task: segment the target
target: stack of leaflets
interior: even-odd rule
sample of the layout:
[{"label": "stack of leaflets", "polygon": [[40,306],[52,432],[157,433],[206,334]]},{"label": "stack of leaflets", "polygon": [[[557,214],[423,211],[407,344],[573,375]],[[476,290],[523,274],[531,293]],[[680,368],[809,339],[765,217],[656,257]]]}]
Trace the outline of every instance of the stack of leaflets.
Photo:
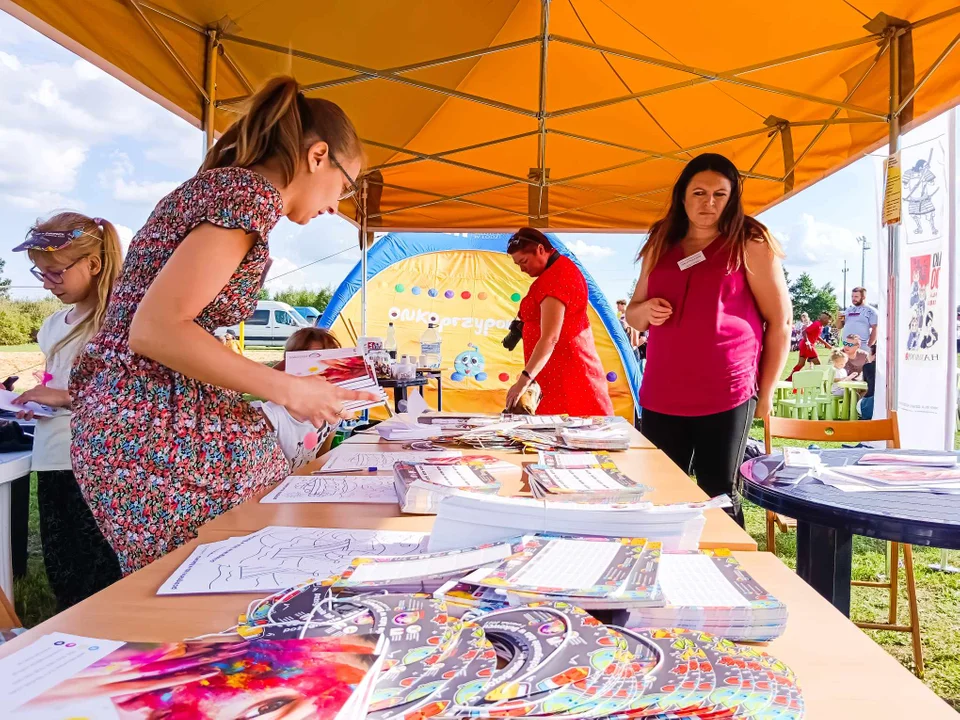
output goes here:
[{"label": "stack of leaflets", "polygon": [[753,647],[743,646],[702,632],[679,629],[643,631],[603,624],[585,610],[563,601],[538,603],[489,611],[475,610],[457,619],[443,600],[422,595],[397,594],[336,596],[309,584],[254,602],[226,635],[270,639],[290,637],[332,637],[368,632],[387,632],[391,644],[371,700],[369,717],[373,720],[420,720],[431,717],[460,718],[528,717],[689,719],[716,720],[732,718],[800,720],[805,706],[793,672],[780,661]]},{"label": "stack of leaflets", "polygon": [[497,494],[501,485],[490,473],[483,462],[472,460],[468,457],[451,463],[429,462],[398,462],[393,467],[395,487],[402,512],[414,514],[435,514],[440,501],[451,493],[457,491]]},{"label": "stack of leaflets", "polygon": [[506,558],[522,550],[520,538],[510,542],[489,544],[473,548],[412,556],[371,556],[354,558],[349,567],[332,579],[332,589],[340,594],[372,592],[411,593],[422,592],[433,593],[448,582],[457,580],[472,571],[485,566],[495,566]]},{"label": "stack of leaflets", "polygon": [[647,629],[679,627],[706,632],[733,640],[757,642],[773,640],[784,632],[787,620],[787,607],[765,590],[743,569],[728,550],[703,550],[681,553],[663,553],[660,557],[656,583],[664,604],[635,610],[630,615],[629,626]]},{"label": "stack of leaflets", "polygon": [[623,423],[600,423],[574,427],[564,427],[559,429],[558,434],[559,439],[564,446],[572,449],[587,450],[607,450],[624,451],[629,449],[631,438],[629,425]]},{"label": "stack of leaflets", "polygon": [[589,502],[637,502],[650,488],[629,478],[617,469],[615,465],[609,465],[593,467],[554,467],[536,464],[524,466],[531,492],[535,498],[541,499]]},{"label": "stack of leaflets", "polygon": [[616,463],[608,452],[588,452],[566,451],[561,452],[549,451],[538,451],[538,464],[553,468],[577,469],[582,468],[595,468],[600,467],[617,469]]},{"label": "stack of leaflets", "polygon": [[520,535],[535,533],[608,537],[641,537],[660,542],[666,551],[697,549],[705,522],[704,510],[727,507],[731,504],[728,496],[719,496],[704,502],[657,505],[646,502],[610,504],[597,503],[551,502],[527,498],[471,493],[455,492],[440,502],[429,542],[430,551],[448,550],[507,540]]},{"label": "stack of leaflets", "polygon": [[820,482],[845,492],[923,492],[939,494],[960,494],[960,468],[957,464],[957,456],[950,454],[895,452],[876,452],[864,454],[855,465],[830,466],[822,469],[817,478]]},{"label": "stack of leaflets", "polygon": [[569,538],[546,535],[528,535],[521,538],[520,551],[507,557],[496,567],[479,569],[462,579],[465,583],[502,590],[511,605],[523,605],[540,601],[566,601],[587,609],[630,609],[661,605],[662,601],[656,583],[660,544],[637,538]]},{"label": "stack of leaflets", "polygon": [[346,412],[354,412],[385,404],[387,399],[383,390],[377,382],[375,371],[359,348],[354,347],[323,350],[290,351],[285,354],[285,372],[298,376],[318,375],[332,384],[348,389],[372,393],[378,397],[376,401],[350,401],[343,406]]},{"label": "stack of leaflets", "polygon": [[807,476],[817,477],[822,467],[821,459],[818,455],[805,448],[785,446],[781,449],[783,453],[783,464],[776,472],[776,483],[781,484],[795,484]]},{"label": "stack of leaflets", "polygon": [[905,454],[893,452],[879,452],[877,453],[868,453],[861,456],[857,462],[858,465],[884,465],[914,467],[918,466],[925,467],[951,468],[958,465],[958,457],[954,454]]},{"label": "stack of leaflets", "polygon": [[228,637],[171,643],[128,643],[53,632],[0,660],[0,702],[5,718],[85,718],[95,720],[126,718],[188,718],[193,719],[274,717],[273,710],[303,718],[361,720],[367,716],[373,692],[382,677],[387,645],[380,634],[359,634],[283,639]]}]

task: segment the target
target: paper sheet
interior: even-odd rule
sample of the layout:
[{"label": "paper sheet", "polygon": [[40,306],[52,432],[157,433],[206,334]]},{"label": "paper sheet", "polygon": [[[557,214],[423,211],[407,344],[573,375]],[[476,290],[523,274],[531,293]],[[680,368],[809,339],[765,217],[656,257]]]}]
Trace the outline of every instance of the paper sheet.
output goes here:
[{"label": "paper sheet", "polygon": [[450,574],[460,570],[464,571],[503,559],[510,555],[511,547],[509,543],[495,545],[459,553],[453,553],[440,557],[414,558],[393,562],[381,562],[364,564],[357,567],[350,578],[351,583],[370,582],[382,582],[412,578],[436,576]]},{"label": "paper sheet", "polygon": [[417,465],[416,470],[421,479],[446,487],[484,487],[485,483],[471,468],[460,465],[453,466],[437,465]]},{"label": "paper sheet", "polygon": [[362,452],[351,450],[349,446],[342,446],[332,452],[320,472],[327,473],[358,471],[391,471],[396,462],[422,462],[439,458],[462,457],[462,452],[458,450],[431,452]]},{"label": "paper sheet", "polygon": [[383,476],[354,476],[336,475],[320,476],[290,476],[259,501],[263,503],[351,503],[396,504],[398,500],[394,484],[391,478]]},{"label": "paper sheet", "polygon": [[14,404],[13,400],[19,397],[20,394],[0,388],[0,410],[17,413],[27,410],[33,411],[35,416],[39,418],[47,418],[52,417],[58,413],[55,408],[35,402],[29,402],[22,405]]},{"label": "paper sheet", "polygon": [[42,636],[27,647],[0,659],[0,707],[9,712],[26,703],[105,657],[125,644],[123,642],[82,637],[58,632]]},{"label": "paper sheet", "polygon": [[380,530],[307,528],[270,526],[248,536],[219,542],[214,550],[201,544],[158,590],[158,595],[277,591],[311,579],[323,579],[340,572],[357,556],[396,555],[417,555],[425,549],[428,534]]},{"label": "paper sheet", "polygon": [[553,480],[559,489],[579,492],[597,490],[613,490],[622,491],[626,488],[613,478],[603,469],[597,468],[557,469],[552,468],[542,471]]},{"label": "paper sheet", "polygon": [[720,606],[739,607],[748,607],[750,603],[725,577],[709,556],[693,554],[675,554],[663,553],[660,558],[657,581],[668,603],[675,606],[712,607]]},{"label": "paper sheet", "polygon": [[603,543],[565,539],[557,539],[552,541],[530,562],[509,578],[510,584],[531,587],[586,588],[594,585],[617,555],[621,546],[616,543]]}]

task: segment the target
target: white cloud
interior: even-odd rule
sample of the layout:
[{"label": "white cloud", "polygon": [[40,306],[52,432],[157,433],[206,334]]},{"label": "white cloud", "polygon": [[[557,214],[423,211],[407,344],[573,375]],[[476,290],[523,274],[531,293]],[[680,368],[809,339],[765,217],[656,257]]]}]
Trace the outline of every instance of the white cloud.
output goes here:
[{"label": "white cloud", "polygon": [[130,243],[135,232],[129,227],[121,224],[115,224],[114,226],[117,232],[124,258],[125,257],[129,248]]},{"label": "white cloud", "polygon": [[118,201],[137,204],[154,205],[161,199],[181,183],[174,181],[163,181],[155,182],[133,180],[134,166],[127,153],[116,152],[111,155],[112,161],[110,167],[98,174],[101,187],[110,190],[113,198]]},{"label": "white cloud", "polygon": [[837,267],[843,259],[851,260],[859,258],[860,247],[853,231],[847,228],[820,221],[808,213],[802,213],[798,222],[787,231],[774,230],[774,235],[782,242],[786,256],[784,263],[788,268],[797,267],[806,269],[826,265]]},{"label": "white cloud", "polygon": [[[80,60],[9,17],[0,13],[0,132],[0,201],[22,208],[49,209],[49,203],[77,205],[74,195],[80,170],[95,147],[127,140],[139,143],[147,160],[177,169],[181,180],[196,170],[201,158],[200,132],[84,60]],[[159,198],[170,184],[141,180],[130,173],[111,185],[115,198],[127,202],[148,202]]]},{"label": "white cloud", "polygon": [[614,249],[610,247],[588,243],[579,238],[571,242],[566,243],[567,247],[579,258],[599,258],[610,257],[614,255]]}]

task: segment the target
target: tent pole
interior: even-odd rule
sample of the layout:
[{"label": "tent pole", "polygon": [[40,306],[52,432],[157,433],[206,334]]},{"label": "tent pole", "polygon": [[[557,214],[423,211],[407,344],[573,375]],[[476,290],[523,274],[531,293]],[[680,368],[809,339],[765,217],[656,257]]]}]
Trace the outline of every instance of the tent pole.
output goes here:
[{"label": "tent pole", "polygon": [[[887,228],[887,265],[888,275],[886,321],[886,356],[887,408],[888,414],[898,409],[897,347],[899,285],[898,280],[900,254],[898,245],[899,237],[899,224],[889,224]],[[899,151],[901,127],[898,112],[900,105],[900,48],[898,28],[890,27],[888,31],[891,35],[890,48],[889,146],[887,155],[891,156]]]},{"label": "tent pole", "polygon": [[367,206],[369,184],[367,177],[361,179],[359,204],[360,216],[360,226],[359,233],[361,252],[361,336],[367,336],[367,255],[368,251],[367,244],[368,225]]},{"label": "tent pole", "polygon": [[215,123],[217,64],[219,49],[217,29],[207,29],[207,35],[205,61],[205,85],[206,93],[203,118],[204,138],[204,152],[208,151],[215,144]]}]

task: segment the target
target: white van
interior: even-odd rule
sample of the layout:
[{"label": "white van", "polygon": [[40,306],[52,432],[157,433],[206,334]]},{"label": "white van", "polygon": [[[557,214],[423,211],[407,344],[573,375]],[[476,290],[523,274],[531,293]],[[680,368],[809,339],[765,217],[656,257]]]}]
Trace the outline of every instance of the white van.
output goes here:
[{"label": "white van", "polygon": [[[259,300],[252,316],[244,320],[244,341],[246,346],[283,346],[291,335],[299,329],[311,325],[293,307],[283,302]],[[216,337],[221,337],[228,331],[232,332],[235,338],[239,338],[239,326],[235,325],[230,327],[218,328],[215,332]]]}]

